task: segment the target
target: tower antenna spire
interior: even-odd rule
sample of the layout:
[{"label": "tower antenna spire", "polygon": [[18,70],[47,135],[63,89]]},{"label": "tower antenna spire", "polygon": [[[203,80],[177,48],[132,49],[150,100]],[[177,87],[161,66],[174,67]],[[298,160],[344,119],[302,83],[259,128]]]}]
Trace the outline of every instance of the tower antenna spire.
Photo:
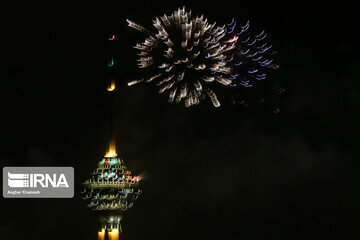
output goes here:
[{"label": "tower antenna spire", "polygon": [[[109,77],[107,86],[107,90],[109,97],[109,143],[107,151],[105,155],[105,157],[115,157],[117,156],[116,147],[116,131],[114,122],[115,116],[114,117],[115,99],[115,88],[116,90],[115,76],[114,65],[115,65],[114,61],[114,57],[115,56],[111,55],[108,61],[107,65],[109,69]],[[108,38],[109,44],[109,52],[112,54],[115,52],[113,51],[116,37],[115,34],[111,34]]]}]

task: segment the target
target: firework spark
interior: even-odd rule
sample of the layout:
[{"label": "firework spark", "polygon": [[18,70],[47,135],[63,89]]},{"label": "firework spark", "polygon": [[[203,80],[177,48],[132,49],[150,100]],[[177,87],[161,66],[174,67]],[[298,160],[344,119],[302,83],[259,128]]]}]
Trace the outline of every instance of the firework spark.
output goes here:
[{"label": "firework spark", "polygon": [[147,35],[144,42],[136,44],[135,48],[139,50],[138,67],[154,74],[151,77],[134,80],[128,83],[129,86],[142,82],[155,82],[159,89],[159,93],[169,92],[169,102],[179,102],[184,98],[185,106],[187,107],[197,104],[203,99],[208,96],[215,107],[219,107],[220,103],[216,94],[211,87],[215,84],[229,85],[234,81],[230,79],[231,67],[227,60],[229,51],[236,47],[230,40],[226,40],[227,30],[226,26],[217,26],[216,23],[209,23],[207,19],[202,16],[193,18],[191,12],[186,12],[185,8],[174,11],[171,15],[165,15],[153,21],[153,25],[156,29],[156,33],[151,32],[131,20],[127,20],[129,26]]},{"label": "firework spark", "polygon": [[[242,104],[247,105],[245,96],[249,97],[250,90],[258,92],[255,94],[264,95],[264,93],[259,94],[259,88],[260,92],[266,90],[265,95],[269,95],[269,92],[274,92],[281,94],[284,90],[279,86],[278,82],[269,76],[271,71],[280,67],[274,63],[273,55],[277,52],[272,51],[272,45],[268,43],[266,31],[261,31],[255,34],[250,31],[250,26],[249,21],[242,26],[238,26],[234,18],[233,18],[230,24],[227,24],[226,29],[228,41],[227,42],[233,49],[226,60],[231,68],[231,72],[228,78],[233,82],[228,86],[233,88],[235,94],[233,97],[234,100]],[[259,102],[263,102],[264,100],[263,96],[257,96]],[[266,89],[268,85],[272,91]]]},{"label": "firework spark", "polygon": [[238,32],[235,32],[236,25],[236,21],[233,19],[231,23],[227,25],[227,32],[230,38],[227,42],[232,46],[234,46],[234,53],[226,60],[230,62],[232,73],[229,78],[233,81],[230,86],[242,86],[247,88],[252,87],[259,81],[267,78],[268,69],[277,69],[279,66],[273,63],[274,60],[267,54],[272,47],[266,40],[267,35],[264,30],[257,34],[251,34],[249,20],[245,25],[241,26]]}]

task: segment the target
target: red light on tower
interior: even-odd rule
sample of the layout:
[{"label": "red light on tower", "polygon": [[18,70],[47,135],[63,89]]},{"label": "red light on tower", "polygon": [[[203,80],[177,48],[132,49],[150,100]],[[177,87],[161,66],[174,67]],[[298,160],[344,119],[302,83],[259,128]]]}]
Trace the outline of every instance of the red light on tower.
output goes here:
[{"label": "red light on tower", "polygon": [[115,34],[112,35],[112,36],[108,38],[109,41],[113,41],[115,38]]}]

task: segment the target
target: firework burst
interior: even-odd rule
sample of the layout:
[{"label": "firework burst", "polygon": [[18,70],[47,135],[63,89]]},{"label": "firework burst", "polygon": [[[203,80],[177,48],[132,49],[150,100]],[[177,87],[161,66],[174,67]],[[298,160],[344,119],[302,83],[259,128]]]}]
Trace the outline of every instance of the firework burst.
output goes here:
[{"label": "firework burst", "polygon": [[185,106],[187,107],[197,104],[203,99],[208,96],[215,107],[219,107],[220,103],[216,94],[211,88],[216,84],[221,84],[227,86],[233,83],[234,80],[230,79],[231,75],[231,68],[228,59],[229,52],[237,47],[227,40],[227,26],[217,26],[216,23],[210,23],[203,16],[192,18],[191,12],[186,12],[184,8],[173,12],[171,15],[165,15],[153,21],[153,25],[156,29],[155,33],[152,32],[130,20],[127,20],[129,26],[143,33],[147,36],[144,42],[136,44],[135,48],[139,50],[138,67],[144,69],[151,73],[151,77],[135,80],[128,83],[129,86],[142,82],[155,82],[159,89],[159,93],[169,92],[169,102],[179,102],[184,98]]}]

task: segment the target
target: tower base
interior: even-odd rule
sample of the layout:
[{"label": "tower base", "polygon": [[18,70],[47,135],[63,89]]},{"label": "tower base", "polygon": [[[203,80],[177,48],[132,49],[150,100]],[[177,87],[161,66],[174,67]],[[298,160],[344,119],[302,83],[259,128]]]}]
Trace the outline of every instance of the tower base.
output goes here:
[{"label": "tower base", "polygon": [[122,231],[121,224],[121,218],[123,217],[116,215],[109,215],[107,216],[99,216],[100,221],[101,225],[101,229],[98,233],[98,240],[117,240],[119,239],[119,235]]}]

